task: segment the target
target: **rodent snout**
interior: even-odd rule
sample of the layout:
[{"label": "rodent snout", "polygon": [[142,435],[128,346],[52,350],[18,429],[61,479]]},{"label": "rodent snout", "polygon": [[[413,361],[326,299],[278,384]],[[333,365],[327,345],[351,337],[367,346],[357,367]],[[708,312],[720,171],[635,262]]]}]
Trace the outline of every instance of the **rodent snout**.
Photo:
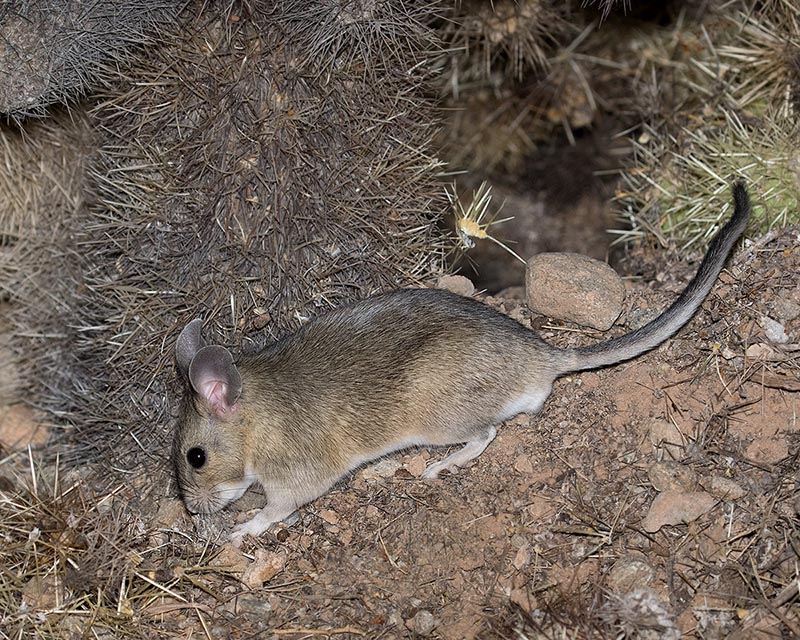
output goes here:
[{"label": "rodent snout", "polygon": [[223,501],[212,492],[203,490],[196,487],[192,492],[184,492],[183,499],[188,512],[193,515],[213,513],[221,508],[225,504],[219,504]]},{"label": "rodent snout", "polygon": [[182,488],[182,496],[187,509],[192,514],[209,514],[219,511],[231,502],[241,497],[253,481],[252,476],[219,482],[208,483],[212,486],[198,486],[193,479]]}]

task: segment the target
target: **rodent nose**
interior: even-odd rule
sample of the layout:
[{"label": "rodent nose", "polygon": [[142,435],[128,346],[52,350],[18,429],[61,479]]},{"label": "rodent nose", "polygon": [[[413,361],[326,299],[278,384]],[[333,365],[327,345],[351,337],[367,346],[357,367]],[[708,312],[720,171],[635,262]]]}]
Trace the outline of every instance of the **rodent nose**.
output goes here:
[{"label": "rodent nose", "polygon": [[204,501],[198,497],[184,497],[184,503],[189,514],[193,516],[196,515],[201,514],[206,512]]}]

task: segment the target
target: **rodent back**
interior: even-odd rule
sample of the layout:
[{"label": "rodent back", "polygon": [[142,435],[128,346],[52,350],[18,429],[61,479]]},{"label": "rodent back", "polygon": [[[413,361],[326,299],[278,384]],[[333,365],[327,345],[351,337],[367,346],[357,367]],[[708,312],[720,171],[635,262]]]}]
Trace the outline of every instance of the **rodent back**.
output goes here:
[{"label": "rodent back", "polygon": [[[548,357],[560,353],[539,340],[531,330],[478,302],[440,290],[395,290],[319,316],[298,331],[254,355],[239,359],[243,380],[242,404],[250,411],[273,417],[277,407],[283,407],[282,430],[293,430],[290,440],[296,443],[298,457],[307,447],[382,449],[391,441],[412,439],[426,428],[428,440],[436,429],[453,429],[458,422],[467,433],[473,424],[492,422],[502,406],[525,387],[531,369],[549,371]],[[452,435],[440,434],[442,439],[452,439]]]}]

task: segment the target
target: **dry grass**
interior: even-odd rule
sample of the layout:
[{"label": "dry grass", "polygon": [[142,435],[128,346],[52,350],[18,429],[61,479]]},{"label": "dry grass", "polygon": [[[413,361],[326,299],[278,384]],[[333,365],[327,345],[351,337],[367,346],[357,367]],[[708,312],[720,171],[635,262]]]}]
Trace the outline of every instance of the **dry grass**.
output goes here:
[{"label": "dry grass", "polygon": [[65,478],[58,460],[47,464],[29,451],[6,455],[0,462],[0,589],[0,639],[97,637],[102,638],[137,637],[181,637],[188,616],[202,629],[216,602],[201,604],[194,602],[193,589],[202,591],[204,576],[217,576],[220,586],[230,581],[225,566],[215,566],[207,548],[168,543],[168,536],[152,529],[145,521],[143,504],[129,494],[132,487],[103,480],[100,468],[67,472]]}]

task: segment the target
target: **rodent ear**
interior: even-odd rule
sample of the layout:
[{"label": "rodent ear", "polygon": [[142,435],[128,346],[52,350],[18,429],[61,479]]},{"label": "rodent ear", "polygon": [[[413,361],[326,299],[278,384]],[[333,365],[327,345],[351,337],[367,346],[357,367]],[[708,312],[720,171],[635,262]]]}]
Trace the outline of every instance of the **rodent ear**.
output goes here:
[{"label": "rodent ear", "polygon": [[213,411],[219,415],[225,415],[232,410],[241,392],[241,376],[230,352],[222,346],[206,346],[199,349],[190,363],[188,369],[188,376],[193,389],[209,403]]},{"label": "rodent ear", "polygon": [[201,333],[202,327],[202,320],[198,318],[188,323],[179,336],[176,343],[176,358],[179,369],[183,375],[188,378],[189,374],[189,368],[195,356],[200,349],[205,346]]}]

